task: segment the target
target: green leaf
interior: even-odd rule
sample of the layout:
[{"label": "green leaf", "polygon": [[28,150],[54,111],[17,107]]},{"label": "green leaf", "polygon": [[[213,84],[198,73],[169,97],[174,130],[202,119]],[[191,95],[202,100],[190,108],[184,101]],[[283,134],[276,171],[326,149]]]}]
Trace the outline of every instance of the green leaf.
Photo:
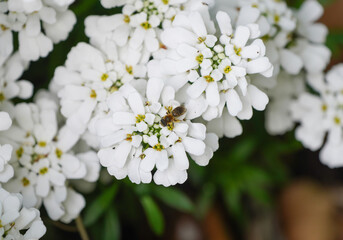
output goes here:
[{"label": "green leaf", "polygon": [[170,188],[161,187],[157,187],[155,188],[154,189],[154,195],[158,198],[164,203],[169,206],[184,212],[192,212],[194,208],[194,206],[190,199],[182,192],[176,189]]},{"label": "green leaf", "polygon": [[100,196],[93,201],[85,211],[84,223],[87,227],[91,225],[99,219],[108,208],[112,202],[118,189],[118,185],[117,184],[113,184],[110,188],[105,190]]},{"label": "green leaf", "polygon": [[336,57],[340,55],[341,54],[341,50],[343,45],[343,31],[341,30],[333,30],[335,31],[330,31],[330,32],[327,38],[327,46],[329,47],[333,54],[333,57]]},{"label": "green leaf", "polygon": [[208,211],[208,210],[212,204],[216,193],[216,189],[214,185],[210,183],[207,183],[203,188],[199,198],[197,201],[195,214],[198,219],[203,219]]},{"label": "green leaf", "polygon": [[249,158],[253,153],[256,149],[256,145],[257,143],[255,139],[251,138],[248,138],[241,140],[240,143],[235,145],[235,148],[232,149],[228,157],[228,160],[229,158],[231,162],[234,161],[239,162],[249,160]]},{"label": "green leaf", "polygon": [[227,206],[229,210],[233,212],[237,215],[241,210],[241,190],[237,187],[239,186],[235,185],[233,182],[229,184],[227,184],[227,187],[223,189],[224,199]]},{"label": "green leaf", "polygon": [[164,229],[164,219],[162,214],[159,208],[155,202],[152,198],[148,196],[145,196],[141,198],[141,202],[151,228],[157,235],[161,235],[163,233]]},{"label": "green leaf", "polygon": [[120,238],[120,225],[117,211],[116,210],[114,207],[110,207],[109,211],[106,213],[105,220],[104,239],[105,240],[119,240]]}]

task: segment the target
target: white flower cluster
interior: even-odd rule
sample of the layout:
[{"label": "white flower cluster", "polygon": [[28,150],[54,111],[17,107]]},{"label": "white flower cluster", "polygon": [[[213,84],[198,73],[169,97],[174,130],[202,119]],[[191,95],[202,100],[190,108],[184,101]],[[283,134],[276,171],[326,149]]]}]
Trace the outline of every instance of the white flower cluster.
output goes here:
[{"label": "white flower cluster", "polygon": [[[107,42],[105,50],[103,51],[91,45],[84,43],[80,43],[72,49],[68,56],[65,67],[60,67],[56,69],[54,78],[51,85],[51,89],[56,92],[61,99],[61,112],[67,119],[67,125],[76,132],[81,135],[90,127],[89,122],[99,114],[108,111],[108,107],[106,103],[107,98],[124,84],[134,81],[136,84],[145,83],[140,79],[146,77],[146,66],[142,62],[142,56],[138,53],[129,48],[121,48],[117,50],[117,46],[112,42]],[[91,134],[83,136],[91,146],[97,147],[97,140],[95,143]]]},{"label": "white flower cluster", "polygon": [[[219,146],[218,140],[222,137],[235,137],[243,133],[240,120],[250,120],[254,110],[264,111],[271,98],[271,103],[266,111],[267,131],[277,135],[292,129],[295,121],[300,123],[295,136],[313,151],[324,145],[320,155],[323,162],[333,167],[343,166],[340,157],[343,153],[343,64],[334,68],[324,77],[323,72],[330,58],[330,51],[323,45],[328,31],[325,26],[316,22],[324,11],[316,0],[306,0],[299,10],[289,8],[284,0],[220,0],[216,1],[186,0],[100,0],[105,8],[120,7],[122,13],[106,16],[90,16],[85,19],[85,31],[91,43],[79,43],[69,51],[65,65],[57,68],[49,87],[50,91],[35,95],[35,102],[12,104],[14,98],[29,99],[33,91],[32,83],[20,79],[29,62],[47,56],[54,44],[66,39],[76,21],[74,14],[68,8],[74,0],[8,0],[0,2],[0,132],[0,199],[0,229],[3,239],[39,239],[46,232],[37,210],[31,208],[44,206],[50,218],[68,223],[79,215],[85,204],[83,196],[74,190],[75,181],[95,182],[99,178],[100,164],[112,175],[118,179],[128,178],[136,184],[153,182],[166,186],[185,183],[191,159],[201,166],[206,166]],[[305,80],[319,94],[315,95],[307,92]],[[17,35],[19,46],[18,52],[13,47]],[[217,10],[211,17],[209,6]],[[78,149],[78,144],[86,143],[86,148]]]},{"label": "white flower cluster", "polygon": [[95,152],[89,152],[81,156],[75,155],[70,150],[78,140],[79,136],[65,126],[59,129],[56,116],[57,106],[53,101],[45,97],[37,98],[35,103],[23,103],[16,105],[13,111],[13,123],[10,129],[1,133],[0,140],[2,142],[10,143],[14,149],[12,156],[11,164],[14,169],[14,176],[9,182],[4,184],[4,188],[14,193],[22,193],[24,206],[29,208],[34,207],[39,208],[43,203],[50,217],[54,220],[61,220],[65,222],[69,222],[78,216],[85,204],[84,198],[69,187],[68,180],[75,179],[87,179],[93,181],[97,179],[97,176],[89,176],[89,174],[97,174],[93,171],[87,171],[89,163],[94,167],[88,158],[97,159]]},{"label": "white flower cluster", "polygon": [[[78,140],[80,136],[57,122],[57,115],[58,106],[50,100],[54,98],[50,93],[42,99],[38,98],[35,103],[13,105],[12,99],[29,99],[33,92],[33,85],[28,81],[19,79],[27,68],[30,62],[46,56],[53,49],[53,44],[66,39],[76,21],[76,17],[68,8],[72,0],[61,1],[51,0],[9,0],[0,2],[0,132],[0,162],[0,181],[5,189],[13,193],[21,193],[20,202],[30,210],[23,208],[23,218],[19,212],[20,208],[16,206],[16,201],[12,207],[6,201],[5,212],[3,207],[1,221],[2,239],[38,239],[46,232],[35,219],[39,219],[39,212],[32,207],[39,208],[43,203],[51,219],[69,222],[77,217],[85,204],[83,196],[75,192],[70,184],[72,179],[81,179],[91,182],[98,180],[100,166],[96,154],[91,151],[75,155],[71,149]],[[1,201],[7,197],[1,193]],[[18,52],[14,46],[18,41]],[[26,231],[32,224],[33,228]],[[10,215],[6,214],[7,209]]]},{"label": "white flower cluster", "polygon": [[[290,74],[297,75],[303,69],[310,73],[320,73],[325,69],[331,54],[327,47],[324,44],[328,31],[326,26],[320,23],[316,23],[323,13],[323,7],[315,0],[305,0],[299,10],[295,10],[288,7],[285,1],[263,0],[245,0],[237,1],[233,6],[239,9],[236,13],[236,26],[253,23],[257,23],[261,31],[260,36],[265,42],[268,50],[267,55],[271,60],[275,68],[276,73],[280,72],[280,68]],[[219,1],[217,6],[221,8],[221,4],[225,4],[224,1]],[[234,1],[229,1],[232,5]]]},{"label": "white flower cluster", "polygon": [[231,25],[231,19],[227,13],[219,12],[216,17],[219,28],[211,20],[207,4],[199,1],[171,0],[134,0],[130,1],[101,1],[107,7],[123,5],[122,13],[110,16],[91,16],[86,19],[86,33],[90,38],[90,44],[80,43],[72,49],[64,66],[57,68],[50,89],[56,93],[60,99],[62,115],[67,118],[66,125],[82,136],[90,146],[99,150],[98,154],[101,165],[107,168],[109,173],[119,179],[127,177],[134,183],[148,183],[152,181],[167,186],[183,183],[187,178],[187,170],[189,166],[188,156],[201,166],[207,165],[213,154],[218,148],[218,137],[234,137],[242,133],[242,127],[237,119],[250,119],[253,113],[252,109],[264,110],[268,101],[268,96],[253,84],[251,76],[259,74],[265,77],[272,77],[273,67],[266,55],[266,49],[261,39],[257,38],[260,32],[258,25],[253,23],[235,28]]},{"label": "white flower cluster", "polygon": [[[259,33],[258,25],[254,24],[238,27],[234,30],[231,25],[231,20],[228,14],[223,12],[218,12],[216,17],[219,28],[217,32],[213,27],[215,23],[207,21],[199,12],[186,12],[176,16],[171,27],[162,32],[161,36],[162,42],[167,48],[164,56],[151,62],[149,71],[150,77],[164,78],[169,79],[163,76],[173,76],[168,83],[186,94],[186,106],[197,109],[192,117],[198,117],[202,116],[204,120],[211,121],[215,119],[223,124],[214,123],[212,129],[220,136],[232,137],[241,134],[241,127],[235,117],[244,120],[252,118],[252,107],[258,110],[264,110],[268,102],[268,97],[251,82],[250,76],[254,74],[261,74],[267,77],[272,76],[273,66],[265,55],[266,49],[261,39],[256,39]],[[228,125],[235,121],[236,129],[232,128],[232,132],[225,131],[221,126]]]},{"label": "white flower cluster", "polygon": [[11,194],[0,187],[0,207],[1,211],[0,218],[0,235],[1,239],[8,240],[37,240],[41,238],[46,232],[46,228],[41,220],[39,210],[32,208],[28,208],[22,207],[22,196],[19,194]]},{"label": "white flower cluster", "polygon": [[296,138],[303,143],[303,145],[313,151],[315,151],[323,147],[320,153],[320,158],[323,163],[331,167],[342,167],[343,165],[342,157],[343,151],[343,64],[339,64],[330,70],[325,77],[316,78],[312,77],[311,79],[311,84],[317,94],[305,93],[301,94],[299,98],[291,104],[292,117],[300,123],[300,125],[296,130]]},{"label": "white flower cluster", "polygon": [[[307,0],[301,5],[300,9],[292,9],[288,7],[285,1],[263,0],[245,0],[241,1],[216,1],[215,8],[227,9],[234,17],[237,26],[253,23],[257,23],[261,31],[260,36],[266,45],[267,50],[266,53],[275,68],[273,75],[274,82],[266,84],[265,79],[255,79],[258,86],[267,89],[271,102],[266,111],[266,128],[270,134],[282,134],[292,129],[295,124],[291,116],[289,106],[289,102],[298,97],[305,89],[305,83],[306,75],[322,74],[326,67],[330,59],[331,54],[328,48],[324,45],[328,31],[325,25],[316,22],[323,13],[323,7],[315,0]],[[293,87],[293,91],[283,90]]]},{"label": "white flower cluster", "polygon": [[57,43],[66,39],[69,33],[72,29],[76,21],[74,13],[67,9],[74,0],[33,0],[29,1],[25,0],[7,0],[0,2],[0,65],[14,50],[14,37],[18,35],[19,47],[19,51],[21,58],[27,61],[35,61],[42,57],[46,57],[53,48],[53,43]]},{"label": "white flower cluster", "polygon": [[150,79],[147,84],[146,94],[142,95],[130,85],[125,85],[117,92],[111,95],[107,101],[111,111],[104,117],[98,119],[95,125],[98,134],[101,138],[101,144],[102,148],[98,154],[102,165],[108,168],[109,173],[119,179],[129,176],[131,181],[137,183],[149,183],[152,179],[152,171],[156,165],[154,177],[155,183],[167,186],[183,183],[187,178],[187,170],[189,166],[189,161],[186,153],[200,165],[207,165],[215,150],[218,148],[218,137],[214,134],[206,134],[206,126],[200,123],[194,123],[187,116],[187,109],[175,100],[175,92],[172,87],[166,86],[162,82],[157,79]]},{"label": "white flower cluster", "polygon": [[[26,99],[32,97],[33,87],[29,81],[23,80],[18,81],[18,80],[27,66],[27,62],[21,59],[18,53],[16,53],[8,58],[8,60],[0,66],[0,131],[4,131],[9,129],[12,124],[12,120],[9,113],[13,110],[13,105],[10,101],[14,98],[19,98]],[[12,146],[8,144],[10,142],[4,141],[0,148],[0,182],[4,183],[14,176],[13,175],[14,171],[12,166],[9,162],[11,158],[12,150]]]},{"label": "white flower cluster", "polygon": [[127,45],[136,50],[146,52],[148,54],[156,51],[161,47],[159,41],[158,36],[161,29],[169,27],[176,14],[184,8],[183,4],[187,2],[187,0],[146,0],[110,1],[106,0],[101,2],[106,7],[110,7],[124,5],[121,14],[117,14],[110,16],[92,16],[87,18],[85,23],[87,36],[90,37],[90,42],[97,46],[101,46],[106,40],[111,39],[120,47]]}]

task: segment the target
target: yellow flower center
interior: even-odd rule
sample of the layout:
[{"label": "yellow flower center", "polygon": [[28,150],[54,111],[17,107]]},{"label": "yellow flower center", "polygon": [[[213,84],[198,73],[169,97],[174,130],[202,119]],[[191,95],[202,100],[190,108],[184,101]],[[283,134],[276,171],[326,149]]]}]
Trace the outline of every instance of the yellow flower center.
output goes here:
[{"label": "yellow flower center", "polygon": [[227,73],[231,72],[232,69],[231,66],[228,66],[224,68],[224,73],[229,74]]},{"label": "yellow flower center", "polygon": [[144,22],[140,25],[146,30],[147,30],[151,28],[152,27],[150,23],[147,21],[145,22]]},{"label": "yellow flower center", "polygon": [[341,119],[339,117],[335,117],[334,120],[335,124],[339,125],[341,123]]},{"label": "yellow flower center", "polygon": [[205,79],[208,83],[213,82],[214,82],[213,76],[212,78],[210,75],[208,75],[204,77]]},{"label": "yellow flower center", "polygon": [[124,140],[132,142],[132,134],[127,134],[127,138]]},{"label": "yellow flower center", "polygon": [[136,123],[140,123],[141,122],[145,119],[145,115],[140,115],[140,114],[136,116]]},{"label": "yellow flower center", "polygon": [[95,99],[97,96],[96,92],[94,91],[96,90],[91,90],[90,97]]},{"label": "yellow flower center", "polygon": [[28,186],[30,183],[30,181],[25,177],[23,177],[21,181],[24,187]]},{"label": "yellow flower center", "polygon": [[59,157],[59,160],[62,156],[63,152],[61,149],[57,148],[56,147],[55,153],[58,159]]},{"label": "yellow flower center", "polygon": [[0,27],[2,31],[5,31],[9,29],[8,27],[2,24],[0,24]]},{"label": "yellow flower center", "polygon": [[111,92],[109,93],[112,93],[118,91],[118,87],[114,85],[112,85],[109,91]]},{"label": "yellow flower center", "polygon": [[102,73],[101,79],[102,81],[106,81],[108,79],[109,75],[105,73],[103,75]]},{"label": "yellow flower center", "polygon": [[157,151],[162,151],[164,148],[164,146],[159,143],[157,144],[152,148]]},{"label": "yellow flower center", "polygon": [[39,171],[39,174],[43,175],[47,173],[48,172],[48,168],[47,167],[43,167],[45,168],[41,168]]},{"label": "yellow flower center", "polygon": [[5,96],[1,91],[0,93],[0,102],[4,101],[5,100]]},{"label": "yellow flower center", "polygon": [[196,60],[200,65],[202,63],[204,58],[203,54],[199,54],[196,58]]},{"label": "yellow flower center", "polygon": [[46,147],[47,143],[44,141],[40,141],[39,143],[38,141],[38,145],[41,147]]},{"label": "yellow flower center", "polygon": [[206,39],[207,38],[198,37],[199,44],[200,43],[201,43],[205,41]]},{"label": "yellow flower center", "polygon": [[240,54],[242,50],[243,49],[239,47],[239,48],[235,46],[234,45],[234,50],[236,54],[236,55],[240,56]]},{"label": "yellow flower center", "polygon": [[126,71],[131,75],[133,75],[133,67],[131,66],[126,66]]},{"label": "yellow flower center", "polygon": [[20,159],[22,156],[24,152],[24,150],[21,146],[20,148],[16,150],[17,159],[18,157]]},{"label": "yellow flower center", "polygon": [[323,104],[321,108],[323,112],[326,112],[328,108],[329,107],[325,104]]},{"label": "yellow flower center", "polygon": [[124,15],[124,22],[126,23],[130,23],[130,17],[128,15]]}]

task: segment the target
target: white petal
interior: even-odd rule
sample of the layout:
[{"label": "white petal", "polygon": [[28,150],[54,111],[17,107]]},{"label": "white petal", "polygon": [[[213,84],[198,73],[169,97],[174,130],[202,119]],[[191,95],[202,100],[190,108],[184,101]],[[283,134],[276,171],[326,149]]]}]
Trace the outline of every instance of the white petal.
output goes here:
[{"label": "white petal", "polygon": [[267,95],[263,92],[253,85],[249,85],[248,88],[248,93],[251,99],[251,103],[254,108],[259,111],[263,111],[268,103],[269,101],[269,99]]},{"label": "white petal", "polygon": [[205,147],[206,147],[203,141],[189,137],[186,137],[182,139],[182,142],[185,148],[186,152],[187,152],[194,155],[198,156],[202,155],[205,151]]},{"label": "white petal", "polygon": [[241,111],[243,107],[242,102],[239,96],[235,90],[233,89],[231,90],[229,90],[227,94],[227,100],[226,98],[227,104],[227,108],[229,112],[232,116],[237,116],[237,114]]}]

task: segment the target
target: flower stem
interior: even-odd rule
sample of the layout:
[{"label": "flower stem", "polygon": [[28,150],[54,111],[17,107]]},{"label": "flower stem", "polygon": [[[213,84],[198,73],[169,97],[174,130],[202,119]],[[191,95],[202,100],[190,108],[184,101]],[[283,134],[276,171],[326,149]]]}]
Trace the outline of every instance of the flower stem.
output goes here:
[{"label": "flower stem", "polygon": [[79,216],[78,216],[75,221],[76,221],[76,225],[82,240],[90,240],[90,239],[88,235],[84,225],[81,217]]}]

